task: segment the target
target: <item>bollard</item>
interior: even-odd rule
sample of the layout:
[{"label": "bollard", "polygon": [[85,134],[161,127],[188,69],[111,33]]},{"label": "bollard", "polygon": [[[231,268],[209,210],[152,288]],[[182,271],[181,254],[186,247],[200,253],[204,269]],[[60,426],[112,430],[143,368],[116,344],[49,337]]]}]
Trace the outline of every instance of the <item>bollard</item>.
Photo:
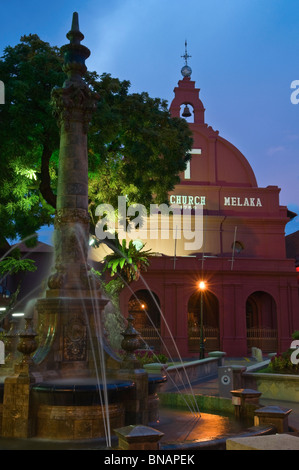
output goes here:
[{"label": "bollard", "polygon": [[159,450],[159,441],[165,434],[151,427],[140,425],[130,425],[125,427],[113,430],[118,437],[119,443],[118,448],[121,450]]},{"label": "bollard", "polygon": [[277,433],[284,433],[289,431],[288,421],[288,417],[292,410],[293,409],[282,408],[278,406],[267,406],[254,411],[254,425],[257,426],[267,425],[270,424],[276,427]]},{"label": "bollard", "polygon": [[239,389],[237,390],[233,390],[230,392],[232,395],[232,403],[235,407],[235,415],[238,419],[246,417],[248,414],[246,409],[246,405],[250,404],[258,408],[259,406],[259,397],[263,394],[255,390],[249,389]]}]

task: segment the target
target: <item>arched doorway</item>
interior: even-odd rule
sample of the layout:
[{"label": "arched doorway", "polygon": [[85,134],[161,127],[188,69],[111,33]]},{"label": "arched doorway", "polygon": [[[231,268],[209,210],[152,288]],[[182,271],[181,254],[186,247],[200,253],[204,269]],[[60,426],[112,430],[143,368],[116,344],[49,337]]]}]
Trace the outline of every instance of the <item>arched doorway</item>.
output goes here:
[{"label": "arched doorway", "polygon": [[247,298],[246,305],[246,316],[247,338],[247,345],[249,352],[253,346],[259,348],[264,352],[273,352],[277,351],[278,342],[277,333],[277,310],[274,298],[266,292],[260,291],[256,291]]},{"label": "arched doorway", "polygon": [[[219,350],[220,346],[219,331],[219,303],[217,298],[211,291],[205,291],[203,294],[203,331],[205,352]],[[199,352],[200,342],[201,318],[201,292],[197,290],[190,298],[188,304],[188,348],[190,352]]]},{"label": "arched doorway", "polygon": [[160,332],[160,302],[158,296],[150,290],[139,290],[132,295],[129,301],[128,308],[128,313],[134,317],[134,327],[140,334],[145,343],[145,345],[153,349],[157,352],[159,352],[161,347]]}]

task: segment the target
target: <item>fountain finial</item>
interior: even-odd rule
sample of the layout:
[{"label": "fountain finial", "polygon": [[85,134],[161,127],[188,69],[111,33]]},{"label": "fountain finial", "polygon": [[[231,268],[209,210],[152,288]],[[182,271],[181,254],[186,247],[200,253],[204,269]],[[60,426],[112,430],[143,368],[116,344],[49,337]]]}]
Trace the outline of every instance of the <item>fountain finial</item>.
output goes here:
[{"label": "fountain finial", "polygon": [[72,25],[71,29],[74,31],[79,31],[79,17],[78,12],[74,12],[73,14]]},{"label": "fountain finial", "polygon": [[68,39],[69,39],[71,44],[80,44],[80,42],[84,39],[84,35],[80,32],[79,25],[79,17],[78,12],[74,12],[73,15],[71,29],[66,35]]},{"label": "fountain finial", "polygon": [[80,77],[83,77],[87,70],[87,68],[85,64],[85,60],[90,56],[90,51],[88,48],[81,44],[81,42],[84,38],[84,35],[80,32],[79,27],[79,17],[77,12],[74,12],[73,15],[71,29],[66,36],[70,42],[62,47],[61,49],[64,54],[64,65],[63,69],[67,74],[69,79],[76,80],[80,81]]}]

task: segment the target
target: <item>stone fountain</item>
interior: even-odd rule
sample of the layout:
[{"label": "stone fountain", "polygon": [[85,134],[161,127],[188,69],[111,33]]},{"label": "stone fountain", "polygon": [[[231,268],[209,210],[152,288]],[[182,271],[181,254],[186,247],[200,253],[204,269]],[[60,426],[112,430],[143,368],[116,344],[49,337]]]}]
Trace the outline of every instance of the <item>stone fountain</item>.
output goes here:
[{"label": "stone fountain", "polygon": [[48,286],[44,297],[37,300],[36,305],[38,323],[34,332],[31,318],[26,318],[26,326],[20,337],[18,350],[22,357],[21,361],[15,363],[11,374],[2,368],[2,376],[7,374],[4,384],[2,427],[1,435],[5,437],[26,438],[34,437],[50,439],[92,439],[102,437],[116,428],[129,424],[145,424],[154,417],[157,409],[157,396],[149,387],[148,374],[135,362],[134,349],[138,347],[138,336],[130,318],[124,336],[124,345],[127,355],[123,364],[111,351],[102,333],[101,314],[107,302],[102,296],[99,284],[93,277],[87,262],[89,238],[87,133],[89,124],[99,98],[84,81],[86,70],[85,60],[90,56],[90,50],[80,43],[85,38],[79,29],[78,13],[74,13],[71,29],[67,35],[69,43],[62,48],[64,55],[64,70],[67,76],[62,88],[55,88],[52,93],[52,103],[60,131],[59,168],[54,240],[55,266],[48,279]]}]

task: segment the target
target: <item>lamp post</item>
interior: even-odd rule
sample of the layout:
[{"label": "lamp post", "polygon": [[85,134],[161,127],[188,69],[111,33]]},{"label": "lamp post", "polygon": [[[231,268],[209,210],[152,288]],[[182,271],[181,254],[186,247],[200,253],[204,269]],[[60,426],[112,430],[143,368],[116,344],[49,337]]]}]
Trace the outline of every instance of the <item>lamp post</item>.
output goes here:
[{"label": "lamp post", "polygon": [[204,359],[205,355],[204,340],[203,327],[203,295],[206,288],[206,284],[204,281],[200,281],[199,283],[200,295],[200,354],[199,358],[202,359]]}]

